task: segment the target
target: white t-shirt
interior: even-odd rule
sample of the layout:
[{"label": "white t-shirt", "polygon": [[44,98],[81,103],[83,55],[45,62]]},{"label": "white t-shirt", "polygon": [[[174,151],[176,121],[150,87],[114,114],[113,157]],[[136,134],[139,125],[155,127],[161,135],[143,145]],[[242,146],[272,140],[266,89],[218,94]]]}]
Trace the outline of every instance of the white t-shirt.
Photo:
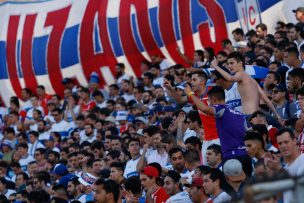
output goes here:
[{"label": "white t-shirt", "polygon": [[30,162],[35,161],[35,160],[32,156],[28,154],[27,156],[22,158],[19,160],[19,164],[21,165],[21,169],[24,171],[27,171],[27,167]]},{"label": "white t-shirt", "polygon": [[16,193],[16,191],[11,189],[7,189],[7,192],[3,195],[5,195],[8,200],[9,198],[9,196],[14,193]]},{"label": "white t-shirt", "polygon": [[[300,176],[304,174],[304,154],[300,154],[297,158],[293,163],[289,165],[285,165],[285,167],[284,167],[288,172],[291,176]],[[290,191],[288,191],[283,193],[283,197],[284,203],[288,203],[292,201],[293,199],[293,193]]]},{"label": "white t-shirt", "polygon": [[167,198],[166,203],[192,203],[191,199],[190,198],[188,193],[184,191],[183,191],[181,192],[180,192],[172,196],[168,199]]},{"label": "white t-shirt", "polygon": [[153,150],[147,158],[147,163],[149,164],[153,162],[157,162],[158,163],[163,167],[165,167],[167,165],[168,161],[168,155],[165,151],[162,155],[158,154],[157,150]]},{"label": "white t-shirt", "polygon": [[134,160],[132,159],[129,160],[126,164],[126,166],[124,172],[124,177],[127,178],[138,175],[138,172],[136,170],[137,164],[140,159],[140,155],[138,158]]},{"label": "white t-shirt", "polygon": [[41,143],[39,142],[41,141],[36,140],[34,144],[29,143],[28,146],[28,153],[32,156],[34,156],[35,150],[39,148],[45,148],[45,146]]},{"label": "white t-shirt", "polygon": [[222,192],[213,199],[213,203],[218,203],[229,202],[231,200],[231,196],[230,196],[225,192],[224,191]]},{"label": "white t-shirt", "polygon": [[69,123],[64,120],[62,120],[58,123],[54,123],[51,128],[50,132],[58,132],[62,135],[60,136],[68,136],[68,133],[70,129],[70,127]]},{"label": "white t-shirt", "polygon": [[44,111],[42,107],[41,106],[37,106],[39,107],[29,109],[27,112],[26,117],[26,119],[31,120],[33,119],[33,111],[36,109],[40,111],[41,111],[43,117],[44,115]]},{"label": "white t-shirt", "polygon": [[237,88],[237,83],[235,82],[229,89],[225,90],[225,102],[229,107],[234,108],[241,112],[242,112],[242,110],[241,97]]}]

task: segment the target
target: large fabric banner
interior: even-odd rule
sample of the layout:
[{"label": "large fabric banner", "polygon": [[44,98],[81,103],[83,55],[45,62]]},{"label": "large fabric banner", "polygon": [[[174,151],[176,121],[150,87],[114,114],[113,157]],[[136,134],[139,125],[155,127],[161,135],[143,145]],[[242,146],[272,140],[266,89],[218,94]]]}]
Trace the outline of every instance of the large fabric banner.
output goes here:
[{"label": "large fabric banner", "polygon": [[[48,93],[57,93],[62,94],[64,88],[61,82],[64,77],[76,78],[81,85],[87,85],[88,78],[93,71],[97,72],[102,80],[101,84],[108,85],[114,83],[114,67],[117,62],[125,62],[127,73],[140,76],[139,64],[144,60],[150,60],[152,55],[160,55],[175,63],[185,64],[176,50],[177,45],[186,55],[191,56],[194,50],[211,46],[218,52],[221,48],[221,41],[229,37],[232,30],[241,26],[245,32],[255,27],[260,22],[266,23],[271,31],[278,20],[287,20],[292,19],[281,12],[286,6],[288,1],[272,0],[4,0],[0,1],[0,96],[7,106],[10,96],[16,95],[20,97],[22,88],[27,87],[34,90],[37,85],[44,84]],[[296,7],[296,1],[292,1],[293,5],[288,7],[287,15],[292,15],[291,10]]]}]

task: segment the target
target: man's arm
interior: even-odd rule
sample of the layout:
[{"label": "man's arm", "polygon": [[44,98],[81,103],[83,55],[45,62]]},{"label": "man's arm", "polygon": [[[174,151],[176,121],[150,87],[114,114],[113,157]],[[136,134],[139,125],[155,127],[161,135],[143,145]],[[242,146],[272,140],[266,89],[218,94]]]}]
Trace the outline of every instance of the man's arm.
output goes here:
[{"label": "man's arm", "polygon": [[137,172],[140,173],[146,165],[147,163],[145,155],[146,155],[147,150],[149,146],[150,145],[146,144],[143,146],[143,151],[137,164],[136,169]]},{"label": "man's arm", "polygon": [[277,112],[273,104],[266,95],[264,91],[262,89],[258,84],[256,81],[256,83],[257,87],[260,98],[262,99],[271,110],[275,115],[278,118],[276,119],[281,119],[281,118]]},{"label": "man's arm", "polygon": [[189,85],[188,84],[185,88],[185,93],[186,93],[188,97],[190,97],[197,107],[199,109],[205,113],[208,114],[215,114],[215,110],[214,108],[207,105],[203,102],[197,97],[194,94],[194,93]]},{"label": "man's arm", "polygon": [[173,88],[169,82],[165,82],[164,85],[165,89],[166,88],[169,95],[170,96],[174,99],[175,99],[178,104],[183,104],[187,103],[187,97],[185,96],[180,96],[177,92],[174,87]]},{"label": "man's arm", "polygon": [[242,81],[243,78],[241,73],[237,72],[235,75],[231,75],[218,66],[218,62],[217,62],[216,58],[214,58],[211,63],[211,67],[215,68],[227,81],[231,81],[238,82]]}]

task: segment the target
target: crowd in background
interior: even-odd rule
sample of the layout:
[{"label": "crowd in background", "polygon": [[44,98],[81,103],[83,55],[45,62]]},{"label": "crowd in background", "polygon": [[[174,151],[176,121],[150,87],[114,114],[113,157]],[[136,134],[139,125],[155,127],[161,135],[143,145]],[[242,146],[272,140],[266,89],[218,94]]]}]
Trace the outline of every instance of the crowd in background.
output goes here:
[{"label": "crowd in background", "polygon": [[[294,11],[298,24],[277,22],[274,33],[267,33],[267,25],[259,24],[255,29],[245,33],[240,27],[232,31],[233,39],[222,40],[222,51],[215,53],[213,47],[207,47],[203,50],[196,50],[192,56],[186,56],[179,47],[178,52],[188,65],[171,64],[167,59],[157,55],[151,57],[151,61],[142,61],[140,67],[142,73],[141,77],[136,78],[127,74],[123,62],[115,65],[116,82],[105,88],[100,86],[100,79],[95,71],[90,75],[88,87],[82,87],[72,78],[65,78],[61,83],[65,86],[63,99],[57,94],[51,95],[47,94],[44,85],[39,85],[34,92],[27,88],[22,89],[22,98],[11,97],[9,107],[0,107],[1,141],[0,180],[0,202],[26,202],[30,203],[61,202],[79,203],[92,202],[104,203],[121,202],[188,203],[234,202],[244,198],[244,188],[256,182],[266,180],[270,181],[285,177],[301,176],[304,172],[304,130],[304,7],[299,7]],[[290,190],[258,201],[262,203],[291,202],[294,196]],[[262,77],[254,73],[266,72]]]}]

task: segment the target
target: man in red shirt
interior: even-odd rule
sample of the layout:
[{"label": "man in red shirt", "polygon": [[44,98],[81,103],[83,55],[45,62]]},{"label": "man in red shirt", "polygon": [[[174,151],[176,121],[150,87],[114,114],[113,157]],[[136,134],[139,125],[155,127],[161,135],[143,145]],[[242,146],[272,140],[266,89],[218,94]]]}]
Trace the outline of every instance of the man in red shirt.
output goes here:
[{"label": "man in red shirt", "polygon": [[80,94],[81,100],[82,98],[81,107],[80,105],[81,109],[81,113],[82,111],[86,116],[89,112],[89,111],[93,109],[96,105],[96,103],[92,100],[90,98],[90,92],[88,88],[82,88]]},{"label": "man in red shirt", "polygon": [[45,87],[43,85],[39,85],[38,87],[37,85],[36,91],[39,101],[39,105],[42,106],[45,114],[46,115],[48,114],[48,110],[47,107],[48,101],[50,101],[52,97],[51,95],[46,94]]},{"label": "man in red shirt", "polygon": [[141,183],[143,187],[146,192],[146,203],[164,203],[169,197],[166,193],[165,189],[162,187],[161,187],[156,183],[158,178],[160,177],[159,172],[155,167],[151,166],[147,166],[141,171],[140,176]]},{"label": "man in red shirt", "polygon": [[[207,93],[208,89],[206,88],[207,76],[203,71],[197,71],[192,74],[191,79],[191,84],[192,90],[189,86],[185,87],[185,91],[191,103],[194,103],[198,108],[200,119],[201,119],[204,130],[204,138],[203,142],[202,149],[203,164],[207,164],[206,160],[206,156],[207,148],[212,144],[216,144],[220,145],[220,142],[218,136],[215,119],[214,115],[210,115],[206,114],[199,110],[199,106],[201,102],[202,102],[208,105],[208,98]],[[200,99],[198,100],[193,99],[195,100],[190,99],[191,95],[195,95]]]}]

